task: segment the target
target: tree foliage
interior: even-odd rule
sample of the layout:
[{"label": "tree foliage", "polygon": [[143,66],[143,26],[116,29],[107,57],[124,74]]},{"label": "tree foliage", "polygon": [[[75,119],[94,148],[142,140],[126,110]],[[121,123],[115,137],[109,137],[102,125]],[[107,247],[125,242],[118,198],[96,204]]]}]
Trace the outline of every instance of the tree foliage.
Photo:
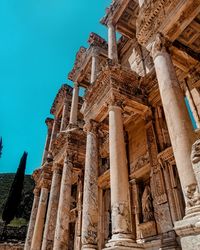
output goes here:
[{"label": "tree foliage", "polygon": [[1,159],[3,146],[2,136],[0,139],[0,157]]},{"label": "tree foliage", "polygon": [[21,158],[17,171],[10,189],[8,197],[2,214],[2,218],[6,225],[10,223],[14,218],[16,216],[17,210],[21,200],[22,193],[24,181],[25,169],[26,168],[27,152],[24,152],[22,157]]}]

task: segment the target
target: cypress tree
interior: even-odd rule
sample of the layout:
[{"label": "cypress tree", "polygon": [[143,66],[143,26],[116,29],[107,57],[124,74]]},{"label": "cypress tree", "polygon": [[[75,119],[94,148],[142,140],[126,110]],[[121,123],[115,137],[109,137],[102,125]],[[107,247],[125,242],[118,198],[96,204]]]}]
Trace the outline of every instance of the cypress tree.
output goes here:
[{"label": "cypress tree", "polygon": [[3,146],[2,136],[0,139],[0,158],[1,158]]},{"label": "cypress tree", "polygon": [[25,171],[26,166],[27,154],[28,156],[27,152],[24,152],[22,157],[21,158],[19,165],[11,187],[9,193],[7,200],[5,204],[4,209],[2,214],[2,218],[5,223],[5,225],[9,224],[14,218],[16,214],[17,210],[18,207],[21,201],[22,192],[23,188]]}]

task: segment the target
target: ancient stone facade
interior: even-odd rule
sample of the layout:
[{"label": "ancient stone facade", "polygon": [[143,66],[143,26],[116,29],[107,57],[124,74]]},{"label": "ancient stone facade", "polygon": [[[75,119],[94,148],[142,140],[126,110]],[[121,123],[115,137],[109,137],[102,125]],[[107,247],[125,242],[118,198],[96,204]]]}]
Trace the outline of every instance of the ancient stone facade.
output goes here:
[{"label": "ancient stone facade", "polygon": [[[74,66],[67,78],[75,83],[73,88],[66,84],[61,87],[50,110],[55,119],[46,118],[48,130],[42,163],[42,166],[32,174],[36,184],[34,193],[35,197],[24,250],[51,250],[116,249],[120,250],[139,249],[166,249],[171,250],[180,249],[187,250],[200,249],[200,142],[199,138],[200,118],[200,0],[114,0],[101,21],[108,29],[108,42],[95,33],[91,33],[88,40],[88,48],[81,47],[77,53]],[[79,97],[79,87],[85,88],[84,98]],[[196,128],[192,122],[189,115],[193,116]],[[116,32],[121,34],[120,38],[116,39]]]}]

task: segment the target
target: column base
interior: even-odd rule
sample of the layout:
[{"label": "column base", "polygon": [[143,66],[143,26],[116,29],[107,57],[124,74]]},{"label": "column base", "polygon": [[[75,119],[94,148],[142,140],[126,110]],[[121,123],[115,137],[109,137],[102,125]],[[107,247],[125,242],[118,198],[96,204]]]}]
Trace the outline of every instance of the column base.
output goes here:
[{"label": "column base", "polygon": [[189,250],[200,249],[200,215],[198,212],[197,214],[193,214],[187,215],[183,218],[183,220],[175,222],[175,226],[174,228],[176,232],[180,237],[181,244],[182,250]]},{"label": "column base", "polygon": [[89,244],[87,245],[83,245],[81,249],[82,250],[97,250],[97,245],[93,245]]},{"label": "column base", "polygon": [[111,240],[106,244],[106,246],[105,250],[125,250],[144,249],[143,244],[138,244],[132,239],[130,234],[124,234],[118,233],[120,234],[115,234],[113,235]]}]

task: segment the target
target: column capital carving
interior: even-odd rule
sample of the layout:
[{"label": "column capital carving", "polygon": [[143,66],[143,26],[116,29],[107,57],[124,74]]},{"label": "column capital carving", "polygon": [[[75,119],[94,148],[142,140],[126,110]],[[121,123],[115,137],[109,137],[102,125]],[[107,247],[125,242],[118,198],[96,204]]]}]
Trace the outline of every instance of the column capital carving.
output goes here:
[{"label": "column capital carving", "polygon": [[79,83],[78,82],[74,82],[74,87],[72,88],[78,88],[79,87]]},{"label": "column capital carving", "polygon": [[100,49],[94,45],[92,45],[92,52],[91,53],[93,57],[98,57],[100,53]]},{"label": "column capital carving", "polygon": [[85,132],[90,133],[88,132],[95,134],[97,134],[98,127],[98,123],[96,121],[92,120],[86,120],[85,123],[84,128],[83,128]]},{"label": "column capital carving", "polygon": [[53,172],[62,173],[62,170],[63,166],[62,165],[58,163],[54,163],[52,167],[52,170]]},{"label": "column capital carving", "polygon": [[44,177],[41,181],[41,188],[45,188],[49,190],[50,188],[50,180],[45,178]]},{"label": "column capital carving", "polygon": [[39,187],[35,187],[33,191],[34,195],[34,196],[38,196],[39,198],[40,194],[40,188]]},{"label": "column capital carving", "polygon": [[73,152],[69,150],[66,152],[66,154],[64,160],[64,164],[71,165],[72,168],[73,166],[74,159],[75,155],[74,152]]},{"label": "column capital carving", "polygon": [[160,53],[168,52],[168,47],[170,46],[170,42],[160,33],[157,33],[155,37],[155,39],[153,43],[152,42],[151,55],[152,56],[154,60],[156,56]]}]

